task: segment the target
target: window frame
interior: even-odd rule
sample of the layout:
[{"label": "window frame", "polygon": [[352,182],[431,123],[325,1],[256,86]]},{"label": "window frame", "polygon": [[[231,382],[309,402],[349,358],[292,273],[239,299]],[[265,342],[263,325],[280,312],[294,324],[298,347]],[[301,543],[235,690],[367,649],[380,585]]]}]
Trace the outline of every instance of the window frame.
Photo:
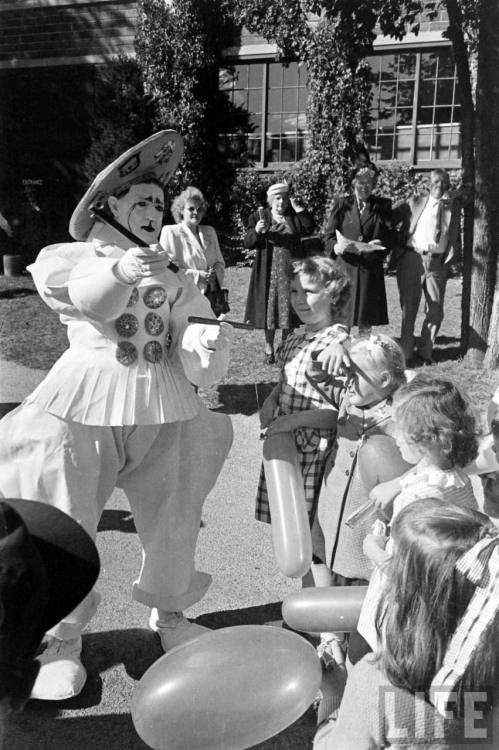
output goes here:
[{"label": "window frame", "polygon": [[[368,58],[411,52],[416,55],[416,63],[415,67],[411,127],[411,141],[409,155],[409,159],[394,158],[398,161],[402,161],[410,166],[422,171],[438,167],[452,169],[460,168],[462,164],[462,157],[456,158],[447,158],[417,159],[417,142],[418,128],[424,127],[424,123],[418,124],[418,106],[420,102],[420,94],[422,81],[421,70],[422,55],[429,52],[435,52],[443,50],[451,51],[451,45],[421,44],[423,45],[407,47],[396,45],[375,49],[373,54]],[[459,145],[461,151],[461,119],[458,123],[453,120],[450,125],[452,134],[456,127],[459,132]],[[372,152],[373,161],[381,166],[388,164],[394,159],[377,159],[375,153]],[[370,148],[374,148],[369,141],[369,127],[365,135]],[[452,107],[454,107],[456,95],[456,91],[454,86]],[[393,137],[397,136],[397,126],[395,125]],[[457,76],[454,65],[456,84],[458,86]],[[436,106],[434,102],[432,109]]]},{"label": "window frame", "polygon": [[[400,44],[389,45],[376,48],[369,58],[395,54],[414,53],[416,57],[411,123],[409,127],[411,135],[409,158],[405,159],[395,156],[396,160],[422,171],[437,167],[452,169],[460,168],[462,164],[462,157],[439,159],[435,158],[417,160],[417,140],[418,128],[425,124],[418,125],[418,106],[422,81],[421,72],[421,60],[424,53],[446,50],[451,51],[451,44],[422,43],[419,45],[411,44],[407,46]],[[220,65],[220,69],[243,64],[263,64],[261,113],[261,138],[259,159],[250,164],[236,166],[242,170],[257,170],[261,172],[273,172],[288,169],[298,161],[288,161],[270,162],[266,159],[267,125],[269,114],[268,110],[268,94],[269,64],[278,62],[273,54],[257,55],[240,56],[234,55],[227,56]],[[451,138],[455,128],[459,130],[459,143],[461,149],[461,121],[457,122],[451,122]],[[394,159],[378,159],[373,152],[373,160],[381,166],[390,163]],[[308,136],[308,130],[304,130],[304,154],[306,150]],[[393,138],[397,137],[397,127],[403,127],[394,125]],[[452,104],[454,106],[456,93],[454,89]],[[366,134],[369,137],[369,128]]]},{"label": "window frame", "polygon": [[[258,161],[255,160],[252,164],[238,166],[237,169],[254,169],[263,172],[267,171],[272,172],[289,169],[292,165],[297,164],[301,160],[285,161],[268,161],[266,158],[269,113],[268,111],[269,89],[269,64],[280,64],[285,67],[284,63],[277,62],[274,55],[263,56],[228,57],[220,64],[219,69],[228,68],[232,66],[242,65],[263,64],[262,86],[261,115],[261,132],[260,157]],[[308,134],[308,130],[304,130],[304,149]],[[300,65],[300,61],[290,61]],[[306,108],[304,113],[306,116]]]}]

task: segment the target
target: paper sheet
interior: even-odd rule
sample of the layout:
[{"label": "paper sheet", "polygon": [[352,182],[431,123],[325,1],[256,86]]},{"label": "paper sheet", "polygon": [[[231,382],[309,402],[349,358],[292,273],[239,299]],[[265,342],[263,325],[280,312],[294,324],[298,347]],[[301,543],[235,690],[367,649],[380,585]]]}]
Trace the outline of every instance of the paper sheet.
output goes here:
[{"label": "paper sheet", "polygon": [[351,248],[352,244],[357,249],[353,252],[361,253],[359,252],[372,252],[378,250],[384,250],[385,248],[382,244],[374,245],[359,241],[348,239],[337,230],[336,231],[336,240],[341,254],[344,252],[352,252]]}]

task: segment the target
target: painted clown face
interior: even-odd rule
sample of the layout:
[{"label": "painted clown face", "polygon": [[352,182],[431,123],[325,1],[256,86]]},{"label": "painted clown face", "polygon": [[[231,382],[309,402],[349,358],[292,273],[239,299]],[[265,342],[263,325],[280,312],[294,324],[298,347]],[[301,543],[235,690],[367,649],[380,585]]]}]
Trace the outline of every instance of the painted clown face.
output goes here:
[{"label": "painted clown face", "polygon": [[162,225],[164,208],[164,192],[157,184],[138,183],[131,186],[128,192],[120,198],[113,196],[109,199],[109,206],[115,219],[123,226],[143,241],[146,246],[157,242]]}]

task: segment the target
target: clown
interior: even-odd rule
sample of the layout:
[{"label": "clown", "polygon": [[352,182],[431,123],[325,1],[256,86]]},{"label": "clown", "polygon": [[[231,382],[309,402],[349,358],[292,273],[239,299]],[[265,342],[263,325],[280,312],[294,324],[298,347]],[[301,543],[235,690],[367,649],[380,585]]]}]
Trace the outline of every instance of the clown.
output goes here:
[{"label": "clown", "polygon": [[[69,230],[76,242],[52,245],[44,249],[29,268],[39,293],[67,327],[69,346],[34,392],[0,423],[0,495],[29,498],[56,506],[77,520],[94,539],[100,515],[115,486],[127,494],[143,549],[142,569],[133,589],[133,598],[152,609],[151,626],[158,632],[164,651],[203,633],[206,629],[187,620],[181,612],[202,598],[210,584],[211,576],[195,570],[194,559],[203,502],[215,483],[231,445],[232,429],[229,417],[212,413],[203,406],[195,389],[218,381],[227,371],[231,326],[188,324],[188,315],[213,318],[209,304],[189,278],[169,266],[169,258],[156,243],[162,226],[165,184],[182,156],[182,140],[174,131],[161,131],[129,150],[98,175],[72,214]],[[81,632],[94,613],[100,597],[95,590],[73,612],[49,632],[32,698],[59,700],[77,695],[85,685],[86,673],[81,660]]]}]

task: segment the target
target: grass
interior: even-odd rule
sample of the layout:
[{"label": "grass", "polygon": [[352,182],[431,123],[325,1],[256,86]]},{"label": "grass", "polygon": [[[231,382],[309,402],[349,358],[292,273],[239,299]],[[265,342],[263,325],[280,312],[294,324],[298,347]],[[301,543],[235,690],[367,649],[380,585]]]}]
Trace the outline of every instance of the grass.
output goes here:
[{"label": "grass", "polygon": [[[65,331],[58,318],[40,299],[29,274],[18,277],[0,276],[0,356],[8,360],[13,360],[31,368],[49,369],[67,346]],[[269,387],[278,378],[278,368],[264,364],[264,340],[262,331],[235,330],[229,370],[218,386],[201,392],[208,406],[221,408],[229,413],[250,414],[257,410],[257,403],[262,401]],[[460,279],[450,279],[447,289],[444,320],[434,354],[437,364],[431,369],[436,374],[452,378],[467,395],[476,407],[482,410],[499,380],[497,372],[467,366],[460,356],[461,284]],[[229,318],[243,321],[250,269],[244,265],[227,268],[226,278],[231,308]],[[395,277],[386,277],[390,324],[378,330],[391,335],[397,335],[400,327],[400,313]]]}]

